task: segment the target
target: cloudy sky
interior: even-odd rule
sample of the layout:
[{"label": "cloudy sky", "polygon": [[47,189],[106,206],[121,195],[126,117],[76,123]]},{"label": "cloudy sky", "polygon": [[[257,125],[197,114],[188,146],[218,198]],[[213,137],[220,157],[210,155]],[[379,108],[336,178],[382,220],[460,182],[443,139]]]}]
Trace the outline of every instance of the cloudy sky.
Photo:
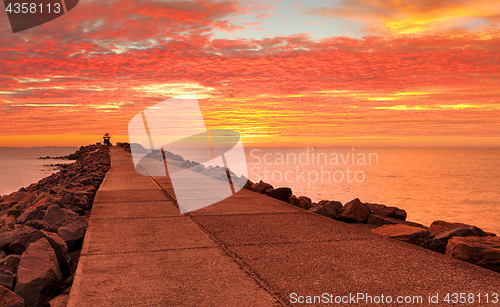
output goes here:
[{"label": "cloudy sky", "polygon": [[100,141],[103,134],[109,131],[113,141],[127,141],[127,124],[138,112],[163,100],[190,92],[197,93],[207,128],[230,128],[240,131],[248,146],[500,146],[500,2],[491,0],[384,0],[250,1],[82,0],[75,8],[62,17],[38,27],[13,34],[5,11],[0,12],[0,146],[84,145]]}]

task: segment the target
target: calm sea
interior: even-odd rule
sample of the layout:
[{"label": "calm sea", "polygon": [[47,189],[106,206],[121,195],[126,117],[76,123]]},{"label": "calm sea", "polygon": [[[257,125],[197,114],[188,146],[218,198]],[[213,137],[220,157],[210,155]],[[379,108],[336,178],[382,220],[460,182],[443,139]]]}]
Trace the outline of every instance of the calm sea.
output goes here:
[{"label": "calm sea", "polygon": [[22,187],[26,187],[33,183],[58,171],[57,167],[49,166],[43,166],[45,165],[67,163],[75,162],[74,161],[54,159],[38,159],[39,157],[52,156],[65,156],[76,151],[79,148],[71,147],[44,147],[26,148],[0,147],[0,195],[4,195],[9,194],[18,190]]},{"label": "calm sea", "polygon": [[[408,214],[408,220],[428,225],[438,219],[453,222],[461,222],[476,225],[484,230],[500,234],[500,149],[413,149],[299,148],[295,149],[283,148],[269,149],[245,148],[249,178],[253,181],[263,180],[272,184],[275,188],[283,186],[290,187],[297,196],[307,196],[316,202],[323,199],[340,201],[344,204],[355,198],[359,198],[364,202],[380,203],[389,206],[396,206],[406,210]],[[38,160],[40,156],[62,156],[75,152],[78,148],[66,147],[46,147],[42,148],[0,148],[0,194],[5,195],[27,186],[57,171],[54,167],[43,165],[72,162],[64,160]]]},{"label": "calm sea", "polygon": [[500,149],[368,149],[338,148],[260,149],[245,148],[249,175],[252,181],[263,180],[272,184],[275,188],[284,186],[292,188],[294,194],[307,196],[316,202],[323,199],[340,201],[344,204],[357,197],[364,202],[378,203],[402,208],[408,212],[408,219],[428,226],[435,220],[444,220],[452,222],[461,222],[476,225],[484,230],[500,234]]}]

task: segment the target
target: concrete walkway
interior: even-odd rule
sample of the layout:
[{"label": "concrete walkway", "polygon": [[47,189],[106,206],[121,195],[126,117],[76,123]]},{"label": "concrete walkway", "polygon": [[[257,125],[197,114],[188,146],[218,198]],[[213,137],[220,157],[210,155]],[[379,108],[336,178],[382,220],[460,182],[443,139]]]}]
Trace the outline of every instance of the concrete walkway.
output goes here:
[{"label": "concrete walkway", "polygon": [[[176,206],[171,183],[167,178],[150,178],[136,174],[130,155],[119,148],[111,148],[112,166],[96,196],[69,300],[68,306],[275,306],[298,305],[299,296],[320,296],[327,293],[332,305],[387,306],[405,306],[410,304],[396,304],[398,296],[418,302],[420,296],[423,302],[417,306],[439,306],[448,305],[443,300],[447,293],[473,293],[475,300],[470,306],[491,306],[492,293],[500,293],[500,274],[401,242],[385,238],[357,228],[243,189],[231,197],[211,206],[182,215]],[[354,297],[362,294],[371,296],[373,301],[391,296],[393,304],[366,304],[366,300],[353,301]],[[429,293],[434,296],[439,292],[439,304],[428,304]],[[340,300],[345,303],[335,304],[335,295]],[[488,292],[490,304],[484,304]]]}]

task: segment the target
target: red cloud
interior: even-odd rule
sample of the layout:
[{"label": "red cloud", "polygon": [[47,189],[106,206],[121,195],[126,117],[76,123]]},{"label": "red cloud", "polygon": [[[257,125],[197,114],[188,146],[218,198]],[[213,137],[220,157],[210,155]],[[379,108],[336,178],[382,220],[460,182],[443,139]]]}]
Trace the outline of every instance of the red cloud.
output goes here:
[{"label": "red cloud", "polygon": [[[83,2],[53,26],[29,30],[19,35],[14,35],[5,28],[0,31],[2,65],[0,69],[0,113],[5,120],[0,125],[2,134],[31,134],[34,126],[45,133],[66,133],[68,129],[86,134],[99,134],[104,130],[116,134],[126,134],[128,120],[139,111],[154,103],[186,91],[201,93],[201,106],[209,124],[246,128],[264,133],[289,136],[298,131],[304,136],[336,131],[345,135],[382,135],[393,134],[409,136],[417,132],[426,135],[461,133],[472,135],[486,134],[495,127],[499,111],[494,108],[499,95],[497,87],[499,70],[500,32],[494,27],[477,32],[456,31],[445,34],[395,37],[367,37],[360,39],[337,37],[315,40],[306,35],[279,36],[260,40],[237,39],[216,39],[210,31],[213,27],[229,30],[235,27],[229,17],[241,8],[234,2],[217,3],[197,1],[198,7],[189,7],[182,3],[159,4],[157,12],[143,4],[118,9],[118,13],[97,9],[98,2]],[[96,7],[95,18],[84,10],[77,10],[85,5]],[[477,111],[467,105],[481,106]]]}]

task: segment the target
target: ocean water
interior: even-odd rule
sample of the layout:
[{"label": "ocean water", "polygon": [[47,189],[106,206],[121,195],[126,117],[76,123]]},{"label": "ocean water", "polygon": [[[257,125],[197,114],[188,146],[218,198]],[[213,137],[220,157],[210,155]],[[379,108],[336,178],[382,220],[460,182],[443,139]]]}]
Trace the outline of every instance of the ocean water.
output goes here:
[{"label": "ocean water", "polygon": [[[373,148],[369,149],[347,148],[245,148],[248,177],[255,182],[261,180],[271,183],[275,187],[290,187],[296,196],[309,196],[315,203],[323,199],[340,201],[344,204],[357,197],[364,202],[378,203],[401,208],[407,211],[409,220],[429,226],[435,220],[473,224],[485,230],[500,234],[500,149],[399,149]],[[75,152],[78,148],[66,147],[45,147],[43,148],[0,148],[0,195],[5,195],[27,186],[57,171],[56,167],[44,166],[48,164],[71,163],[67,160],[38,160],[42,156],[62,156]]]},{"label": "ocean water", "polygon": [[50,159],[38,159],[39,157],[52,156],[50,157],[65,156],[74,152],[79,148],[73,147],[42,147],[28,148],[0,147],[0,195],[4,195],[9,194],[18,190],[22,187],[26,187],[33,183],[58,171],[57,167],[51,166],[45,166],[43,165],[70,163],[75,162],[70,160]]},{"label": "ocean water", "polygon": [[275,187],[290,187],[296,196],[309,196],[315,203],[323,199],[340,201],[344,204],[357,197],[364,202],[377,203],[401,208],[407,211],[407,220],[416,222],[429,226],[434,220],[440,220],[473,224],[485,230],[500,234],[500,149],[392,149],[322,148],[279,148],[271,149],[245,148],[249,177],[254,182],[260,180],[271,183]]}]

